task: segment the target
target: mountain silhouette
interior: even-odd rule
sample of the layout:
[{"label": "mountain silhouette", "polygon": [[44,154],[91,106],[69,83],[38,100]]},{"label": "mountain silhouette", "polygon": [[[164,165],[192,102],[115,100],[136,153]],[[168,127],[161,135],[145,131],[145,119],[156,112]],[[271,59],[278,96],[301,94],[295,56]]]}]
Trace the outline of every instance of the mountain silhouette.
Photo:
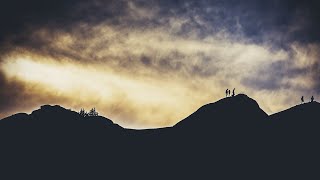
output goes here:
[{"label": "mountain silhouette", "polygon": [[[139,130],[126,129],[101,116],[91,116],[83,117],[78,113],[59,106],[45,105],[29,114],[21,113],[0,120],[1,165],[4,165],[3,172],[7,172],[13,178],[26,178],[28,173],[36,174],[43,178],[52,177],[60,178],[63,173],[70,178],[88,178],[109,177],[126,178],[143,174],[147,177],[169,178],[217,178],[221,179],[250,178],[258,179],[262,177],[267,179],[295,177],[300,177],[298,172],[310,172],[301,174],[304,178],[318,171],[312,165],[320,161],[318,140],[320,136],[319,126],[320,104],[316,102],[302,104],[281,112],[268,116],[259,106],[257,102],[246,95],[240,93],[239,95],[222,99],[216,102],[205,105],[172,127],[159,129]],[[0,177],[5,174],[0,173]]]},{"label": "mountain silhouette", "polygon": [[233,127],[245,125],[250,124],[255,124],[260,121],[266,119],[268,116],[259,106],[257,102],[247,96],[248,95],[240,94],[234,97],[228,97],[221,100],[217,102],[205,105],[199,109],[197,111],[178,123],[176,126],[186,128],[209,128],[211,129],[220,126],[226,126]]},{"label": "mountain silhouette", "polygon": [[314,123],[318,123],[319,121],[320,111],[320,103],[316,102],[310,102],[308,103],[304,103],[283,111],[272,115],[270,115],[269,120],[271,120],[275,122],[276,123],[282,124],[290,126],[290,125],[299,123],[300,125],[305,124]]},{"label": "mountain silhouette", "polygon": [[278,142],[278,147],[281,147],[290,151],[292,151],[288,148],[294,148],[294,149],[303,151],[306,147],[310,153],[315,150],[318,150],[318,143],[314,143],[319,140],[320,136],[320,103],[316,102],[310,102],[308,103],[304,103],[278,113],[269,116],[268,120],[270,127],[273,133],[271,134],[274,138],[274,142]]},{"label": "mountain silhouette", "polygon": [[76,112],[69,110],[57,105],[53,106],[48,105],[44,105],[39,109],[34,111],[29,115],[24,113],[20,113],[4,119],[0,121],[1,132],[10,131],[8,132],[16,131],[18,127],[20,131],[23,130],[33,132],[38,131],[42,131],[47,134],[50,133],[61,132],[62,130],[73,131],[89,130],[108,129],[122,129],[122,128],[108,119],[100,116],[95,117],[91,116],[83,117]]}]

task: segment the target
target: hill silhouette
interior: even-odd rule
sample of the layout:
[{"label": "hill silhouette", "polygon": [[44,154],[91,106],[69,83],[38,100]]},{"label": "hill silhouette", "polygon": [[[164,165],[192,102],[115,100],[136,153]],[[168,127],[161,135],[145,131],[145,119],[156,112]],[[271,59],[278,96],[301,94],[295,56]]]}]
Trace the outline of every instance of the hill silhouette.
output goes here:
[{"label": "hill silhouette", "polygon": [[247,96],[248,95],[240,94],[234,97],[228,97],[221,100],[217,102],[205,105],[199,109],[197,111],[178,123],[176,126],[183,128],[200,128],[204,129],[210,128],[208,129],[216,128],[221,129],[221,126],[227,126],[230,128],[239,128],[239,126],[245,126],[259,123],[259,121],[266,119],[268,116],[259,106],[257,102]]},{"label": "hill silhouette", "polygon": [[[167,128],[144,130],[136,130],[126,129],[101,116],[93,116],[83,117],[78,113],[59,106],[45,105],[29,114],[20,113],[4,119],[0,121],[1,165],[4,165],[3,172],[8,172],[12,179],[26,177],[26,173],[43,177],[60,177],[64,173],[66,178],[82,178],[109,177],[126,178],[143,174],[147,177],[178,178],[221,178],[225,179],[244,178],[287,178],[291,176],[298,177],[302,174],[304,178],[317,172],[312,165],[320,160],[319,155],[320,149],[318,143],[320,135],[318,119],[320,104],[316,102],[302,104],[279,113],[269,116],[259,107],[258,103],[246,95],[240,93],[239,95],[222,99],[216,102],[205,105],[189,116],[172,127]],[[299,172],[306,172],[308,169],[308,174]]]},{"label": "hill silhouette", "polygon": [[269,119],[270,129],[274,132],[270,135],[272,135],[275,143],[276,141],[278,144],[277,146],[287,150],[288,152],[293,151],[290,149],[295,149],[295,151],[299,151],[303,152],[307,150],[309,155],[314,154],[311,152],[319,150],[319,146],[317,142],[320,137],[320,110],[320,103],[316,102],[310,102],[308,103],[304,103],[278,113],[269,116],[268,121]]},{"label": "hill silhouette", "polygon": [[290,125],[298,123],[302,125],[303,122],[303,124],[314,123],[318,123],[319,121],[318,117],[320,116],[320,110],[319,112],[320,107],[320,103],[316,102],[310,102],[308,103],[304,103],[283,111],[272,115],[270,115],[269,120],[276,121],[278,122],[276,123],[281,123],[285,124]]}]

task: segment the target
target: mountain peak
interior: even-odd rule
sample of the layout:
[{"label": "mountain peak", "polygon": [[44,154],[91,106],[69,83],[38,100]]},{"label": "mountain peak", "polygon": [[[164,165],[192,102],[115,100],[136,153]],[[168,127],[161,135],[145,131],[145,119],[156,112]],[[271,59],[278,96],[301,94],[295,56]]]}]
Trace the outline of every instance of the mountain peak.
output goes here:
[{"label": "mountain peak", "polygon": [[72,109],[67,109],[59,105],[42,105],[39,109],[35,110],[29,115],[25,113],[19,113],[3,119],[0,123],[13,124],[29,124],[33,123],[34,125],[46,127],[51,126],[52,129],[54,125],[59,128],[68,127],[74,127],[80,124],[90,126],[99,126],[103,127],[108,126],[112,126],[117,128],[121,127],[118,125],[113,123],[113,121],[107,118],[100,116],[89,116],[83,117],[77,112],[70,110]]},{"label": "mountain peak", "polygon": [[64,108],[59,105],[43,105],[39,108],[44,109],[66,109]]},{"label": "mountain peak", "polygon": [[239,94],[233,97],[227,97],[218,101],[219,103],[220,101],[223,102],[224,100],[224,103],[240,103],[252,106],[257,106],[259,107],[258,103],[256,101],[245,94]]},{"label": "mountain peak", "polygon": [[177,126],[201,126],[205,127],[209,125],[209,127],[224,124],[232,124],[236,126],[240,124],[246,124],[246,122],[255,122],[268,117],[268,115],[261,109],[256,101],[244,94],[240,94],[233,97],[227,97],[220,100],[216,102],[205,105],[198,109],[197,111],[178,123]]},{"label": "mountain peak", "polygon": [[205,105],[206,106],[209,108],[216,108],[221,109],[218,111],[225,111],[230,113],[233,111],[239,111],[240,114],[240,112],[249,111],[258,111],[266,116],[268,115],[261,109],[260,108],[259,104],[256,101],[245,94],[239,94],[233,97],[227,97],[220,100],[216,102]]}]

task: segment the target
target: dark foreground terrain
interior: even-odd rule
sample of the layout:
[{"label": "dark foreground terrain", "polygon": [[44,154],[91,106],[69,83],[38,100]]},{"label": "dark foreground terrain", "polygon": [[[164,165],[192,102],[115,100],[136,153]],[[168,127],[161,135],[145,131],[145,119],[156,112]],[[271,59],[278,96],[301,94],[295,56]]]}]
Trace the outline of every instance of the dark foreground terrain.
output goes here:
[{"label": "dark foreground terrain", "polygon": [[264,112],[254,100],[244,95],[237,95],[202,107],[194,113],[171,128],[167,128],[151,130],[131,130],[125,129],[115,124],[110,120],[103,117],[82,117],[77,113],[58,106],[45,105],[30,114],[17,114],[0,121],[0,179],[102,179],[122,179],[126,178],[135,179],[226,179],[287,179],[291,178],[306,179],[318,179],[320,175],[320,138],[320,104],[316,102],[302,104],[282,112],[269,116]]}]

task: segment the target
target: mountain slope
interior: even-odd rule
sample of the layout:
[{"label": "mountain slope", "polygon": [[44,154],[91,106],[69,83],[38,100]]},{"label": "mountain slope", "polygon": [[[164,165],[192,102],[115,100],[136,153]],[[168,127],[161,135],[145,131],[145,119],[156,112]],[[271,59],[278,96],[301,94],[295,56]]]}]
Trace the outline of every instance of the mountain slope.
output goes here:
[{"label": "mountain slope", "polygon": [[305,141],[316,140],[320,135],[320,103],[316,102],[310,102],[299,105],[293,107],[278,113],[269,116],[268,120],[269,120],[271,127],[276,135],[281,137],[294,138],[297,140],[301,140]]},{"label": "mountain slope", "polygon": [[247,96],[248,95],[240,94],[234,97],[230,97],[222,99],[214,103],[208,104],[202,107],[192,114],[177,124],[176,127],[193,129],[197,128],[206,129],[213,129],[220,128],[223,126],[228,126],[231,128],[235,128],[250,125],[248,124],[254,125],[266,119],[268,115],[260,108],[257,102]]},{"label": "mountain slope", "polygon": [[299,105],[293,107],[275,114],[270,115],[269,120],[276,121],[278,122],[276,123],[289,123],[287,124],[296,123],[307,123],[311,121],[319,122],[320,110],[320,103],[316,102],[309,102],[311,103],[306,103]]},{"label": "mountain slope", "polygon": [[53,147],[66,146],[71,147],[71,143],[75,146],[81,146],[87,143],[90,144],[93,142],[103,142],[107,140],[112,140],[116,137],[121,138],[123,133],[123,128],[115,124],[110,120],[100,116],[94,117],[82,117],[76,112],[71,111],[56,105],[57,106],[43,105],[40,109],[33,111],[30,115],[24,114],[17,114],[0,121],[0,138],[2,142],[9,142],[7,143],[17,142],[17,147],[19,147],[19,143],[26,143],[38,147],[45,144],[48,146]]},{"label": "mountain slope", "polygon": [[12,116],[5,118],[0,121],[0,127],[5,126],[14,126],[25,125],[25,127],[34,127],[34,128],[42,126],[42,128],[52,129],[56,128],[60,129],[67,128],[74,128],[86,125],[87,126],[92,127],[93,124],[97,127],[120,127],[112,122],[111,120],[100,116],[92,117],[82,117],[76,112],[69,110],[57,105],[53,106],[49,105],[43,105],[40,109],[33,111],[30,115],[23,113],[16,114]]}]

